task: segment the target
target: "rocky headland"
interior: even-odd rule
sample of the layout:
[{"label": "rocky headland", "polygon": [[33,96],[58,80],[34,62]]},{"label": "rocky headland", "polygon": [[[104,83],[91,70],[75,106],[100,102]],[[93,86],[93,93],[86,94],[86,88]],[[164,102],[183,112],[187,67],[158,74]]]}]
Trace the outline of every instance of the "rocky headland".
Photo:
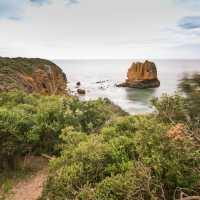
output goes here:
[{"label": "rocky headland", "polygon": [[5,91],[22,90],[29,93],[38,93],[46,95],[54,95],[66,94],[67,81],[66,76],[60,68],[55,64],[50,61],[42,59],[36,58],[10,58],[0,57],[0,92]]},{"label": "rocky headland", "polygon": [[135,63],[133,63],[131,67],[128,70],[127,77],[128,79],[123,83],[117,85],[117,87],[122,87],[139,88],[143,89],[148,88],[155,88],[160,86],[160,81],[158,80],[157,73],[156,65],[152,62],[146,61],[143,63],[139,63],[141,62]]}]

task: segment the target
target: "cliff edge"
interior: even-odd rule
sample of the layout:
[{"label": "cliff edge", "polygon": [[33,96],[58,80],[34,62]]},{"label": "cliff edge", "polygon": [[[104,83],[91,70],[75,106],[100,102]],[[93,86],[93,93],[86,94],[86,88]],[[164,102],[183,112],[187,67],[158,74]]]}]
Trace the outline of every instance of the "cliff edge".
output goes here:
[{"label": "cliff edge", "polygon": [[46,95],[54,95],[52,94],[59,95],[66,94],[66,90],[67,82],[66,76],[60,68],[55,64],[50,61],[42,59],[36,58],[10,58],[0,57],[0,92],[5,91],[22,90],[29,93],[38,93]]}]

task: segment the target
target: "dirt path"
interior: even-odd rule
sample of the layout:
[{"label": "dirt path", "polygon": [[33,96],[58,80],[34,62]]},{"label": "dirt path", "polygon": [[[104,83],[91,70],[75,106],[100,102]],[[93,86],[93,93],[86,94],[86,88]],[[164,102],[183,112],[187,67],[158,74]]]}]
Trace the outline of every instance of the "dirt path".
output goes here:
[{"label": "dirt path", "polygon": [[10,196],[9,200],[36,200],[41,196],[44,182],[45,182],[47,175],[47,170],[44,170],[37,172],[36,175],[31,176],[30,178],[21,182],[20,182],[13,188],[12,193],[13,195]]},{"label": "dirt path", "polygon": [[43,184],[44,184],[47,177],[47,163],[43,164],[42,165],[41,169],[40,169],[32,175],[21,181],[16,184],[13,188],[10,197],[7,199],[12,200],[36,200],[41,196],[43,188]]}]

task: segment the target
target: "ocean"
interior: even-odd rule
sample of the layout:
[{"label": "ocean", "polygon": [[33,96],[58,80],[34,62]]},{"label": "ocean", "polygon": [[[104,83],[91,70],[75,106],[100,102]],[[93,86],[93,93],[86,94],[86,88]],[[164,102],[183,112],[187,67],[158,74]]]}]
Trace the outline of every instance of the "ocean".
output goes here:
[{"label": "ocean", "polygon": [[150,101],[153,97],[158,97],[165,93],[170,94],[174,94],[178,89],[178,84],[183,77],[187,74],[191,74],[196,72],[200,72],[200,60],[150,60],[156,63],[158,73],[158,77],[162,85],[158,88],[152,89],[144,89],[122,88],[115,87],[115,84],[123,82],[126,80],[127,72],[132,63],[138,61],[145,61],[143,60],[54,60],[52,61],[61,67],[66,74],[68,82],[68,87],[72,92],[76,90],[76,83],[81,82],[80,88],[86,89],[86,95],[80,96],[80,99],[85,100],[96,99],[100,97],[103,98],[108,98],[114,103],[120,106],[124,110],[132,114],[144,113],[149,112],[153,110]]}]

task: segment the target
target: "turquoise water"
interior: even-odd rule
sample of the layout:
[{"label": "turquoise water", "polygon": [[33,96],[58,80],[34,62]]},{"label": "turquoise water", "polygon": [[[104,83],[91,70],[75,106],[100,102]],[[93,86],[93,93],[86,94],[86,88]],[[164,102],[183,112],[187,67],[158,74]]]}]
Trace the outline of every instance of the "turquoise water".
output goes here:
[{"label": "turquoise water", "polygon": [[[61,67],[66,74],[67,78],[69,82],[68,86],[72,91],[76,91],[76,82],[81,81],[81,88],[86,89],[86,96],[79,96],[83,100],[96,99],[99,97],[106,97],[121,107],[126,111],[132,114],[150,112],[152,109],[150,102],[150,99],[155,96],[160,96],[164,93],[173,94],[177,90],[177,86],[179,82],[184,76],[186,74],[190,74],[194,72],[200,72],[200,60],[153,60],[156,64],[158,72],[158,76],[161,82],[161,87],[154,89],[146,89],[118,88],[114,84],[123,82],[126,78],[127,71],[128,69],[134,61],[144,61],[142,60],[54,60],[54,62]],[[99,81],[106,81],[102,83],[95,83]]]}]

